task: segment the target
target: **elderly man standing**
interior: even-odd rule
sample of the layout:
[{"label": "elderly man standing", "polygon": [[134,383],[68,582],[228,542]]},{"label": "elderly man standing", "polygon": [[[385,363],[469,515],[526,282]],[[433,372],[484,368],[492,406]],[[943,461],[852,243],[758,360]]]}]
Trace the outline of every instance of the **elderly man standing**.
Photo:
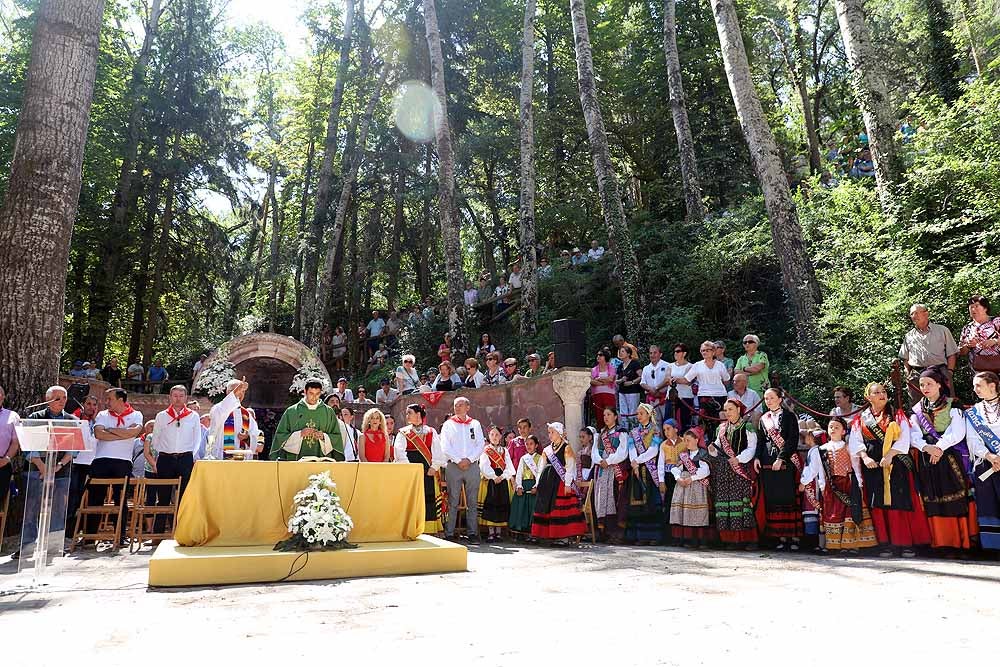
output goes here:
[{"label": "elderly man standing", "polygon": [[459,397],[454,400],[454,415],[445,422],[441,429],[442,450],[447,461],[445,475],[451,501],[445,531],[447,539],[454,539],[457,520],[460,489],[464,488],[467,507],[466,512],[467,536],[471,543],[479,543],[478,528],[477,501],[480,482],[480,470],[479,461],[485,446],[485,440],[480,422],[468,416],[471,405],[468,398]]},{"label": "elderly man standing", "polygon": [[952,375],[956,365],[958,347],[949,329],[942,325],[930,322],[930,314],[927,305],[918,303],[911,306],[909,313],[914,326],[905,335],[899,350],[899,357],[903,362],[906,372],[910,402],[912,404],[920,400],[921,394],[917,385],[921,373],[928,368],[937,368],[947,379],[950,388],[952,383]]},{"label": "elderly man standing", "polygon": [[739,400],[748,410],[753,408],[754,414],[752,415],[755,424],[763,412],[763,409],[760,395],[748,386],[748,376],[744,373],[736,373],[732,378],[733,389],[728,392],[728,398]]}]

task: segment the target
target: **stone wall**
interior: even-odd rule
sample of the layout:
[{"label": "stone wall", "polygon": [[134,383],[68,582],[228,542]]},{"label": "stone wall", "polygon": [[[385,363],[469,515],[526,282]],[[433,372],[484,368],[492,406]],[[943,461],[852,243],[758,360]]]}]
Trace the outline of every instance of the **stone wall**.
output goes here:
[{"label": "stone wall", "polygon": [[[147,419],[153,419],[158,412],[166,409],[169,404],[169,394],[143,394],[130,392],[128,398],[130,404]],[[99,380],[79,378],[68,376],[60,376],[58,383],[67,388],[73,383],[86,383],[90,385],[90,394],[98,398],[99,410],[106,409],[107,405],[105,391],[112,387],[109,383]],[[207,397],[191,397],[199,402],[201,412],[210,411],[211,403]],[[72,412],[78,408],[75,404],[67,405],[67,411]]]}]

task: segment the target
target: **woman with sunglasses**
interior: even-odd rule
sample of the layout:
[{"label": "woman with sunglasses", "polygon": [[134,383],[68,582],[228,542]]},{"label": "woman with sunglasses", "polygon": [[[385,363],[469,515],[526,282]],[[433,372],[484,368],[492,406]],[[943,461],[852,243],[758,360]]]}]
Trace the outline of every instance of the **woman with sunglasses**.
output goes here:
[{"label": "woman with sunglasses", "polygon": [[715,359],[716,348],[713,341],[704,341],[700,347],[700,352],[704,360],[692,364],[684,378],[692,383],[697,382],[700,411],[705,417],[703,425],[708,440],[714,440],[718,424],[718,418],[723,404],[727,399],[727,392],[725,384],[730,378],[728,371],[722,362]]},{"label": "woman with sunglasses", "polygon": [[691,407],[694,401],[694,395],[690,381],[685,377],[693,365],[687,360],[688,348],[684,343],[677,343],[673,348],[673,361],[668,364],[671,381],[670,385],[672,389],[676,389],[677,400],[673,402],[674,415],[678,423],[678,431],[682,433],[687,431],[692,422],[692,412]]},{"label": "woman with sunglasses", "polygon": [[497,386],[505,383],[508,381],[502,371],[500,364],[500,358],[498,352],[491,352],[486,355],[486,361],[487,369],[484,373],[484,379],[481,386]]},{"label": "woman with sunglasses", "polygon": [[748,334],[743,337],[742,343],[745,353],[736,361],[735,372],[742,372],[748,376],[748,386],[760,395],[768,383],[769,371],[769,360],[766,354],[759,350],[760,339],[756,335]]},{"label": "woman with sunglasses", "polygon": [[409,353],[402,356],[402,365],[396,368],[395,375],[397,387],[401,395],[408,395],[416,392],[421,384],[420,374],[415,370],[415,357]]}]

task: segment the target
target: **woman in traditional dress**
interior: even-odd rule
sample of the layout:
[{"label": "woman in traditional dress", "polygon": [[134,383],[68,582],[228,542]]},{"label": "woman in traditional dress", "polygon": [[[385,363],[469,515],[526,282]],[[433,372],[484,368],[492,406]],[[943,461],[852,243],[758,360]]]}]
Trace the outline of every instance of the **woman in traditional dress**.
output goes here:
[{"label": "woman in traditional dress", "polygon": [[479,461],[481,480],[477,498],[479,525],[488,529],[487,542],[495,542],[502,538],[501,531],[508,525],[511,507],[510,492],[510,481],[514,478],[516,471],[504,445],[502,433],[496,425],[491,425],[487,432],[487,441]]},{"label": "woman in traditional dress", "polygon": [[761,441],[756,447],[754,470],[759,476],[760,489],[756,516],[761,537],[775,542],[776,549],[798,551],[803,530],[801,510],[798,493],[798,486],[802,462],[797,450],[799,436],[797,416],[782,406],[783,392],[777,388],[769,388],[764,394],[764,401],[767,409],[760,421]]},{"label": "woman in traditional dress", "polygon": [[885,387],[878,383],[870,383],[864,392],[869,406],[856,416],[852,423],[849,445],[852,455],[860,457],[865,499],[870,507],[878,541],[883,547],[880,556],[889,557],[899,550],[905,558],[916,556],[913,547],[930,544],[930,533],[926,516],[915,485],[915,464],[909,453],[910,445],[910,425],[902,411],[893,414]]},{"label": "woman in traditional dress", "polygon": [[878,545],[869,509],[863,500],[861,468],[857,457],[851,455],[845,439],[847,435],[847,423],[842,417],[834,416],[828,425],[827,431],[830,441],[819,446],[820,469],[816,473],[821,502],[820,514],[825,540],[825,548],[829,551],[846,551],[852,555],[858,554],[860,549],[874,547]]},{"label": "woman in traditional dress", "polygon": [[679,456],[679,463],[671,472],[676,480],[670,511],[670,522],[674,538],[683,547],[705,547],[710,536],[709,525],[710,518],[709,483],[710,469],[706,461],[707,452],[701,448],[701,433],[695,429],[689,429],[683,436],[684,449]]},{"label": "woman in traditional dress", "polygon": [[539,444],[536,436],[530,434],[525,438],[526,452],[520,459],[517,465],[515,480],[515,495],[511,502],[509,527],[511,531],[530,535],[537,494],[536,484],[545,465],[545,459],[538,450]]},{"label": "woman in traditional dress", "polygon": [[423,533],[439,533],[444,531],[441,519],[445,515],[443,505],[444,500],[440,480],[440,470],[447,465],[447,460],[443,452],[439,435],[435,429],[426,425],[426,410],[422,404],[409,404],[406,409],[405,416],[407,424],[397,434],[394,444],[394,461],[398,463],[414,463],[421,464],[425,470],[424,483],[425,516]]},{"label": "woman in traditional dress", "polygon": [[967,430],[967,440],[974,465],[973,480],[975,487],[981,546],[985,549],[1000,550],[1000,393],[1000,379],[995,372],[985,371],[976,374],[973,381],[974,391],[981,400],[966,412]]},{"label": "woman in traditional dress", "polygon": [[917,474],[920,494],[928,520],[933,548],[970,549],[978,533],[974,502],[971,497],[971,483],[966,471],[965,460],[968,453],[966,446],[966,421],[962,412],[948,395],[947,382],[937,368],[927,368],[919,377],[919,387],[923,398],[913,406],[910,421],[910,445],[919,452]]},{"label": "woman in traditional dress", "polygon": [[565,430],[562,423],[556,422],[546,425],[550,442],[543,452],[546,464],[539,477],[537,497],[531,530],[532,538],[554,540],[556,545],[567,545],[570,538],[579,537],[586,533],[587,527],[581,510],[580,501],[575,489],[576,469],[576,460],[572,450],[565,439]]},{"label": "woman in traditional dress", "polygon": [[664,519],[657,467],[657,457],[662,439],[658,431],[655,419],[655,408],[647,403],[641,403],[636,410],[636,415],[639,425],[631,433],[628,444],[632,472],[629,485],[625,538],[629,541],[634,541],[641,544],[654,544],[663,540],[664,534]]},{"label": "woman in traditional dress", "polygon": [[617,409],[608,406],[602,414],[604,427],[592,448],[591,459],[595,469],[593,493],[593,506],[596,522],[602,538],[616,544],[621,542],[625,522],[627,498],[626,485],[629,474],[629,467],[625,462],[628,456],[628,433],[619,426]]},{"label": "woman in traditional dress", "polygon": [[664,540],[668,544],[673,541],[669,524],[672,498],[674,489],[676,485],[676,479],[671,471],[679,464],[679,455],[684,449],[684,443],[678,432],[676,420],[668,417],[663,423],[660,450],[657,460],[657,470],[660,490],[663,501],[663,512],[665,521]]},{"label": "woman in traditional dress", "polygon": [[365,413],[362,422],[361,434],[358,441],[357,454],[360,462],[382,462],[389,463],[392,459],[392,450],[390,449],[388,432],[385,417],[379,408],[372,408]]},{"label": "woman in traditional dress", "polygon": [[715,510],[716,524],[723,545],[752,549],[759,542],[753,504],[753,474],[751,466],[757,447],[757,434],[744,405],[737,398],[724,401],[723,409],[726,420],[718,429],[715,442],[709,446],[707,460],[710,470],[711,487]]}]

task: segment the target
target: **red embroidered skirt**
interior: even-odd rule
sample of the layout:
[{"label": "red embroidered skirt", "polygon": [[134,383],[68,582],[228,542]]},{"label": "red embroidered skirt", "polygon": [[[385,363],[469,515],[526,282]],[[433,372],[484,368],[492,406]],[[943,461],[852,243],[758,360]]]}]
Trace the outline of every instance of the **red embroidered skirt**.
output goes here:
[{"label": "red embroidered skirt", "polygon": [[560,481],[552,510],[546,513],[536,512],[533,516],[531,530],[532,537],[543,539],[562,539],[586,535],[587,527],[577,495],[568,489]]}]

